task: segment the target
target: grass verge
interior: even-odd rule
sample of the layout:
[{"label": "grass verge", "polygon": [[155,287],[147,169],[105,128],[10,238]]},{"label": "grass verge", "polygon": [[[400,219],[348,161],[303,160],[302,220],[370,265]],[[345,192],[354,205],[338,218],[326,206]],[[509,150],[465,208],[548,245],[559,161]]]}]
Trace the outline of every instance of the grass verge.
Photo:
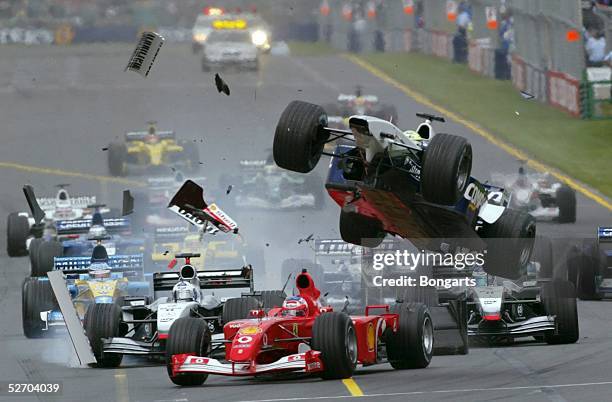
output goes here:
[{"label": "grass verge", "polygon": [[360,57],[402,83],[425,95],[436,103],[470,120],[475,121],[496,136],[526,151],[535,159],[554,167],[594,188],[612,199],[612,120],[586,121],[571,117],[563,112],[534,100],[524,100],[510,82],[485,78],[473,72],[465,65],[452,64],[435,57],[411,53],[364,54]]}]

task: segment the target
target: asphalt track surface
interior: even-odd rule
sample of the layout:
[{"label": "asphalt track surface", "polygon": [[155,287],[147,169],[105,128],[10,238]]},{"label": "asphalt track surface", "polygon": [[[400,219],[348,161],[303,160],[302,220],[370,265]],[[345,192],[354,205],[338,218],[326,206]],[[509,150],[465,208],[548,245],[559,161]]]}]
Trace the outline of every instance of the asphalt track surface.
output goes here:
[{"label": "asphalt track surface", "polygon": [[[164,46],[148,79],[123,71],[132,49],[125,46],[101,46],[70,48],[1,48],[0,53],[0,120],[2,125],[0,155],[0,224],[4,229],[7,213],[25,208],[21,187],[26,182],[33,184],[39,194],[52,193],[56,183],[71,182],[73,192],[98,194],[107,203],[118,205],[121,190],[134,187],[139,183],[117,183],[92,176],[107,176],[106,155],[102,148],[126,131],[142,129],[147,120],[158,120],[160,129],[172,129],[201,148],[202,174],[206,176],[212,193],[221,173],[234,171],[241,159],[265,158],[271,145],[276,122],[285,105],[294,98],[323,103],[333,100],[339,91],[351,92],[355,84],[397,106],[401,127],[414,127],[419,121],[413,113],[428,110],[399,91],[342,57],[311,58],[267,57],[259,73],[222,73],[233,93],[228,97],[215,92],[212,75],[200,72],[198,60],[185,47]],[[279,379],[210,377],[203,387],[178,388],[169,381],[164,367],[136,359],[125,359],[121,369],[77,368],[66,336],[37,340],[26,340],[21,330],[21,282],[29,271],[27,258],[7,258],[5,250],[5,233],[2,229],[0,248],[0,380],[10,382],[63,382],[63,394],[14,397],[0,395],[0,400],[137,401],[233,401],[342,399],[363,393],[367,399],[406,401],[479,401],[502,400],[541,401],[608,401],[612,392],[612,312],[607,302],[579,302],[581,339],[575,345],[551,346],[529,342],[503,348],[472,348],[467,356],[435,357],[427,370],[395,371],[386,365],[358,369],[351,383],[298,376]],[[278,268],[283,259],[292,256],[312,257],[310,246],[296,242],[311,233],[323,237],[337,237],[338,208],[330,200],[322,211],[234,214],[247,240],[266,248],[266,273],[257,277],[259,287],[278,288]],[[507,154],[451,120],[440,131],[466,136],[474,148],[474,175],[487,178],[491,171],[515,172],[518,163]],[[578,223],[571,225],[539,224],[538,232],[556,237],[593,236],[596,225],[610,222],[610,212],[580,195],[578,199]],[[85,175],[64,177],[57,170]],[[318,165],[319,174],[324,175],[327,163]],[[222,206],[224,194],[212,194]]]}]

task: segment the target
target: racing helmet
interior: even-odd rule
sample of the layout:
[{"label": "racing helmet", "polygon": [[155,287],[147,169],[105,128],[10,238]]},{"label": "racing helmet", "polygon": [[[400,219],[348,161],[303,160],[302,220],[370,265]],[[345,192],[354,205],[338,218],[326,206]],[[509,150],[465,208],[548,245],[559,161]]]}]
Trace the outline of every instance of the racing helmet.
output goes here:
[{"label": "racing helmet", "polygon": [[111,273],[110,269],[103,269],[104,267],[108,268],[108,265],[107,265],[103,263],[99,263],[97,264],[92,264],[89,274],[92,279],[99,280],[107,279],[111,277]]},{"label": "racing helmet", "polygon": [[303,297],[297,296],[290,296],[285,299],[282,306],[283,310],[283,315],[288,316],[292,316],[303,317],[308,316],[309,309],[307,301]]},{"label": "racing helmet", "polygon": [[172,293],[174,301],[199,301],[199,289],[190,283],[182,280],[175,284]]},{"label": "racing helmet", "polygon": [[150,122],[148,127],[147,134],[145,137],[145,142],[148,143],[157,143],[159,140],[159,138],[156,131],[156,127],[155,123],[151,122]]}]

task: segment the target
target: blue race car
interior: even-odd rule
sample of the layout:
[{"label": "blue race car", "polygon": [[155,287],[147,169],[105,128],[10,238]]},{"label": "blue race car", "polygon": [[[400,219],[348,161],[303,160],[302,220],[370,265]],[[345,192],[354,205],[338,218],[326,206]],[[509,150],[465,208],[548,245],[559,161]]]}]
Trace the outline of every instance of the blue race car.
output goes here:
[{"label": "blue race car", "polygon": [[[103,245],[99,244],[94,247],[92,257],[55,257],[53,269],[62,271],[71,297],[80,318],[84,319],[88,306],[93,303],[116,303],[121,306],[136,303],[146,304],[150,293],[149,284],[144,278],[143,259],[143,254],[108,256],[107,251]],[[22,316],[23,330],[26,337],[31,338],[42,337],[50,333],[50,329],[65,326],[62,314],[56,302],[48,277],[37,277],[25,279],[22,289]]]},{"label": "blue race car", "polygon": [[599,300],[605,298],[612,298],[612,227],[598,227],[596,239],[590,238],[584,239],[576,246],[576,253],[570,257],[568,264],[568,275],[570,280],[575,284],[579,298],[585,300]]}]

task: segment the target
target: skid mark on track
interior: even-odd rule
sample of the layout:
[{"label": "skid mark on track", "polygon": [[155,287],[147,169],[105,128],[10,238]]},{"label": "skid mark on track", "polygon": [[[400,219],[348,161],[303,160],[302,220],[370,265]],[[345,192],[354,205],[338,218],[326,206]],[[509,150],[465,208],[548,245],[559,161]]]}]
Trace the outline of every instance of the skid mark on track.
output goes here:
[{"label": "skid mark on track", "polygon": [[122,184],[133,186],[143,187],[145,184],[139,181],[122,178],[108,176],[88,174],[84,173],[68,171],[60,169],[33,166],[10,162],[0,162],[0,168],[10,169],[34,173],[59,176],[80,178],[102,182],[106,182]]},{"label": "skid mark on track", "polygon": [[548,172],[555,177],[582,194],[612,212],[612,202],[605,197],[596,193],[596,192],[577,180],[566,175],[554,168],[529,157],[525,152],[507,143],[484,129],[474,122],[466,119],[435,103],[422,94],[399,82],[373,65],[354,55],[342,55],[348,60],[361,67],[378,78],[394,87],[421,104],[432,109],[461,124],[476,134],[484,138],[505,152],[517,159],[526,160],[528,165],[537,170],[543,172]]}]

